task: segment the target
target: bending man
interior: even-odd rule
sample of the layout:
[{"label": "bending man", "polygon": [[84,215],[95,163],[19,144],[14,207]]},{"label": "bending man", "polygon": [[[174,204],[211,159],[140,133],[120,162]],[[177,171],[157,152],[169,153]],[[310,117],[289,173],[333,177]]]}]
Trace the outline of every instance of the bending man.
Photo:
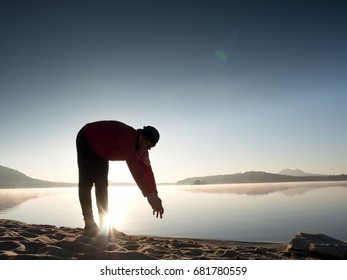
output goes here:
[{"label": "bending man", "polygon": [[95,187],[96,202],[100,219],[100,226],[104,226],[104,221],[108,212],[108,177],[109,161],[126,161],[133,178],[153,209],[153,213],[158,217],[162,218],[164,211],[161,200],[158,196],[155,180],[150,163],[148,151],[158,143],[160,135],[157,130],[151,126],[146,126],[142,129],[135,129],[121,122],[115,121],[100,121],[87,124],[79,131],[76,141],[79,172],[79,198],[85,223],[84,234],[93,236],[98,234],[99,229],[94,220],[92,207],[91,190],[94,183]]}]

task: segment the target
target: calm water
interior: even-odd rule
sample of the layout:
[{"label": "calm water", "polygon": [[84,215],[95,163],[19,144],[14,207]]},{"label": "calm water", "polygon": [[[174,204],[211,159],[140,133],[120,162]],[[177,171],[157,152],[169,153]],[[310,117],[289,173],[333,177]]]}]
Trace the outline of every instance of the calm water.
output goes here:
[{"label": "calm water", "polygon": [[[342,240],[347,240],[347,228],[346,224],[347,210],[347,182],[312,182],[310,183],[286,183],[186,186],[159,186],[159,192],[164,204],[165,214],[162,220],[154,218],[146,200],[136,186],[110,187],[109,193],[110,199],[110,212],[113,223],[117,229],[127,234],[169,236],[254,241],[288,242],[294,234],[299,231],[317,233],[323,233]],[[83,220],[81,215],[76,186],[69,188],[45,189],[18,189],[0,190],[0,219],[14,219],[30,223],[47,224],[53,224],[58,226],[83,227]]]}]

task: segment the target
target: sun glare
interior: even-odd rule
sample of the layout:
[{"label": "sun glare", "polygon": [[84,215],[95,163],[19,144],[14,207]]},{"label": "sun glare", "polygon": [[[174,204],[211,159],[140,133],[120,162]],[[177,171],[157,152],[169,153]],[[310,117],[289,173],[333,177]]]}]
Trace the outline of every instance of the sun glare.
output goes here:
[{"label": "sun glare", "polygon": [[114,228],[118,230],[124,228],[124,224],[128,210],[129,210],[129,205],[131,205],[132,198],[131,191],[129,194],[129,189],[125,187],[109,187],[109,207],[108,214],[104,220],[104,226],[107,228]]},{"label": "sun glare", "polygon": [[104,222],[104,227],[109,229],[112,228],[118,229],[122,228],[124,219],[123,216],[124,216],[124,212],[119,205],[114,205],[116,206],[110,207],[108,215],[105,217]]},{"label": "sun glare", "polygon": [[107,236],[109,238],[113,238],[118,236],[122,236],[125,234],[120,231],[119,231],[117,227],[119,224],[116,222],[115,222],[117,218],[114,214],[111,213],[105,217],[104,223],[102,227],[101,226],[101,230],[100,234],[103,236]]},{"label": "sun glare", "polygon": [[116,222],[116,218],[113,212],[112,215],[110,212],[105,218],[104,222],[104,226],[107,228],[115,227],[117,223]]}]

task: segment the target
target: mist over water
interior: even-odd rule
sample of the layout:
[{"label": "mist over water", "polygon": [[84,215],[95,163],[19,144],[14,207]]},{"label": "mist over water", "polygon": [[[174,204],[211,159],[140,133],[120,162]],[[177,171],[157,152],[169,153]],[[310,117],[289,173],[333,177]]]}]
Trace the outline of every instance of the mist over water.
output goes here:
[{"label": "mist over water", "polygon": [[[136,186],[109,187],[110,215],[114,226],[119,230],[127,234],[219,239],[229,240],[287,242],[299,231],[314,233],[323,233],[342,240],[347,240],[347,230],[344,223],[347,212],[347,182],[309,182],[305,183],[236,184],[224,185],[183,186],[169,185],[158,186],[159,194],[163,201],[165,212],[162,220],[155,218],[146,200]],[[83,227],[83,221],[78,198],[78,191],[76,187],[67,188],[45,189],[0,190],[0,218],[18,220],[30,223],[41,224],[52,224],[58,226]],[[93,197],[94,208],[96,221],[98,221],[95,201]]]},{"label": "mist over water", "polygon": [[32,190],[14,189],[3,189],[1,190],[0,191],[0,214],[2,214],[10,211],[10,209],[17,207],[23,203],[29,200],[33,199],[47,195],[47,193],[41,190],[37,190],[33,189]]}]

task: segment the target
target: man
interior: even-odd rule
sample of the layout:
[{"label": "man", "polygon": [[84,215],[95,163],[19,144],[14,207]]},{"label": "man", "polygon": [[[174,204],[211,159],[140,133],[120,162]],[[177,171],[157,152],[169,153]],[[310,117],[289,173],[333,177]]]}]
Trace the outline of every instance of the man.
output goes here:
[{"label": "man", "polygon": [[79,172],[79,198],[85,223],[84,234],[90,236],[94,236],[98,234],[99,228],[94,221],[92,207],[91,190],[94,183],[95,187],[96,202],[100,219],[100,227],[104,226],[104,221],[108,212],[108,178],[109,160],[116,161],[121,160],[126,162],[135,181],[145,197],[146,197],[156,216],[162,218],[164,211],[161,200],[158,196],[155,179],[150,164],[148,150],[155,146],[159,140],[160,136],[157,130],[151,126],[146,126],[142,129],[135,129],[121,122],[115,121],[100,121],[87,124],[79,131],[76,141]]}]

